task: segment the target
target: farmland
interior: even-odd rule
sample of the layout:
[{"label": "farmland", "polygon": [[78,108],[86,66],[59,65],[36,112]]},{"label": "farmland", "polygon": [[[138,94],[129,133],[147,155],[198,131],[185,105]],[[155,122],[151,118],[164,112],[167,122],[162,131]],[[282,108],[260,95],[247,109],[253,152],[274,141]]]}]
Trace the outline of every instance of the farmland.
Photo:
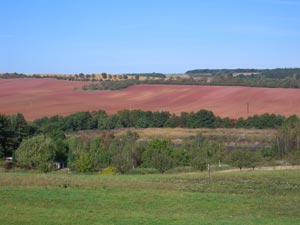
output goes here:
[{"label": "farmland", "polygon": [[95,174],[94,175],[66,174],[53,173],[49,174],[23,173],[0,173],[0,193],[1,199],[0,206],[0,223],[13,225],[26,224],[77,224],[164,224],[253,224],[299,224],[300,204],[300,175],[299,171],[253,171],[222,173],[213,173],[211,183],[208,182],[206,173],[196,173],[155,175],[127,175],[123,176],[117,175],[112,176]]},{"label": "farmland", "polygon": [[[6,79],[0,80],[0,113],[9,114],[13,114],[19,112],[23,113],[27,119],[31,120],[45,116],[51,116],[56,114],[65,115],[80,111],[103,109],[109,113],[113,113],[123,109],[134,109],[166,111],[172,112],[178,114],[182,112],[198,111],[200,109],[212,110],[217,115],[223,117],[227,116],[232,118],[245,117],[256,114],[271,113],[281,114],[287,116],[293,114],[300,115],[300,90],[296,89],[238,87],[214,86],[192,86],[184,85],[180,86],[172,85],[136,85],[120,91],[93,91],[85,92],[78,90],[86,83],[75,81],[69,81],[50,79]],[[250,106],[247,111],[247,104]]]}]

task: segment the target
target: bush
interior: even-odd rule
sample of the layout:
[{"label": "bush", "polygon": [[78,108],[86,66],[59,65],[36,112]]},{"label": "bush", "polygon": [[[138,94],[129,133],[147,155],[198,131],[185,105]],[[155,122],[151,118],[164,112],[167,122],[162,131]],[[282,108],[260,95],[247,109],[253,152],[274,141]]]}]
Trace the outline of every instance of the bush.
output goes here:
[{"label": "bush", "polygon": [[118,174],[117,168],[113,166],[109,166],[105,168],[101,171],[102,176],[103,175],[114,175]]},{"label": "bush", "polygon": [[196,157],[191,160],[191,164],[192,168],[199,169],[197,170],[204,171],[206,169],[208,164],[207,163],[207,162],[204,157],[198,156]]}]

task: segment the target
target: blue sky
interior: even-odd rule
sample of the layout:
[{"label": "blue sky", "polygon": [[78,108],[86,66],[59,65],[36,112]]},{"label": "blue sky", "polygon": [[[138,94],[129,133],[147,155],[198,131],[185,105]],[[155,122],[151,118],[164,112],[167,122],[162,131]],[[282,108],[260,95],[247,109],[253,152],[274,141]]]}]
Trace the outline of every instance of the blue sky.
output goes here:
[{"label": "blue sky", "polygon": [[190,69],[203,68],[257,68],[300,67],[300,0],[165,0],[13,0],[0,0],[0,72],[47,73],[96,73],[103,72],[114,73],[147,72],[180,73]]}]

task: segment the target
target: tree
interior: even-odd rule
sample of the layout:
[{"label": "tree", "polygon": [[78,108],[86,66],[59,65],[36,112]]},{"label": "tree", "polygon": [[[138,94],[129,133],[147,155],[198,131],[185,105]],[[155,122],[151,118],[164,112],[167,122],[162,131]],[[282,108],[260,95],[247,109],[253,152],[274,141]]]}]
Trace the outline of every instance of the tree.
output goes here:
[{"label": "tree", "polygon": [[0,158],[2,158],[6,153],[6,149],[7,139],[9,131],[9,124],[8,117],[4,115],[0,114]]},{"label": "tree", "polygon": [[99,110],[95,113],[94,117],[96,118],[97,122],[97,128],[100,129],[105,129],[105,125],[107,117],[108,117],[107,113],[103,110]]},{"label": "tree", "polygon": [[122,126],[120,119],[120,118],[117,114],[113,114],[115,115],[112,115],[108,117],[107,118],[105,121],[104,125],[105,129],[110,129],[121,128]]},{"label": "tree", "polygon": [[254,169],[259,159],[258,158],[258,154],[255,152],[248,150],[243,150],[245,151],[239,150],[234,150],[230,153],[229,157],[229,161],[231,164],[232,165],[237,167],[241,170],[246,167],[250,167]]},{"label": "tree", "polygon": [[137,133],[129,131],[126,134],[114,139],[110,146],[109,151],[112,157],[112,164],[117,168],[120,173],[125,173],[129,171],[135,167],[137,163],[134,159],[139,156],[138,155],[136,141],[139,137]]},{"label": "tree", "polygon": [[16,151],[16,160],[22,164],[31,167],[36,168],[44,172],[47,172],[53,169],[53,164],[55,156],[56,146],[54,142],[51,138],[46,137],[43,135],[38,135],[31,138],[24,140]]},{"label": "tree", "polygon": [[120,121],[122,127],[126,128],[127,127],[133,127],[133,126],[132,122],[130,118],[130,114],[131,114],[129,110],[124,110],[120,111],[117,113],[119,117],[119,121]]},{"label": "tree", "polygon": [[275,138],[274,143],[275,152],[277,156],[282,157],[294,151],[300,151],[300,121],[298,117],[296,116],[290,116],[284,123],[278,131],[278,132]]},{"label": "tree", "polygon": [[152,118],[150,122],[150,127],[163,127],[166,122],[169,118],[170,117],[170,113],[168,112],[153,112],[152,114]]},{"label": "tree", "polygon": [[187,123],[187,127],[190,128],[203,128],[201,127],[207,128],[211,128],[215,127],[215,122],[216,118],[212,111],[205,110],[201,110],[195,113],[191,113],[188,118]]},{"label": "tree", "polygon": [[157,169],[160,173],[164,173],[167,170],[173,167],[174,163],[173,159],[169,156],[166,154],[162,152],[158,152],[158,153],[153,154],[152,159],[152,163],[153,167]]},{"label": "tree", "polygon": [[31,135],[35,132],[35,128],[34,130],[33,127],[28,125],[23,115],[19,113],[18,114],[10,116],[8,116],[0,115],[0,146],[1,144],[0,156],[10,156],[14,155],[14,151],[18,148],[23,139],[23,138],[27,137]]},{"label": "tree", "polygon": [[91,116],[92,115],[88,112],[80,112],[73,114],[65,118],[64,129],[67,130],[75,131],[82,130],[91,129],[95,129],[97,126],[97,120]]},{"label": "tree", "polygon": [[164,127],[169,127],[174,128],[178,126],[179,124],[179,117],[174,114],[172,114],[166,121],[164,125]]},{"label": "tree", "polygon": [[216,164],[225,157],[225,147],[223,144],[216,142],[212,142],[205,139],[206,140],[200,140],[201,136],[198,135],[198,141],[196,138],[195,141],[196,143],[192,145],[192,154],[191,165],[192,167],[200,170],[204,170],[207,168],[208,164],[212,164],[214,163]]},{"label": "tree", "polygon": [[107,166],[107,156],[104,148],[103,141],[101,138],[97,137],[93,139],[90,145],[90,149],[89,151],[94,157],[94,163],[96,166],[103,167]]},{"label": "tree", "polygon": [[173,157],[172,156],[172,152],[173,150],[171,142],[167,140],[154,139],[149,142],[147,146],[145,151],[143,153],[142,157],[143,161],[143,165],[147,167],[151,167],[155,168],[160,171],[159,172],[163,173],[167,170],[171,168],[172,168],[175,163],[175,161]]},{"label": "tree", "polygon": [[100,166],[101,156],[102,151],[103,153],[103,146],[101,142],[97,139],[91,140],[84,136],[79,136],[81,137],[72,137],[68,138],[69,151],[68,160],[68,164],[70,168],[76,171],[81,172],[90,172],[96,170],[96,168]]},{"label": "tree", "polygon": [[119,151],[114,154],[112,160],[112,164],[116,167],[119,172],[123,174],[129,171],[134,168],[134,162],[131,155],[131,152],[127,150],[123,149],[123,151]]},{"label": "tree", "polygon": [[54,160],[57,162],[63,163],[67,163],[68,154],[68,150],[69,150],[65,135],[63,131],[61,130],[51,130],[53,131],[48,131],[48,133],[43,134],[50,138],[54,141],[55,147],[55,156]]}]

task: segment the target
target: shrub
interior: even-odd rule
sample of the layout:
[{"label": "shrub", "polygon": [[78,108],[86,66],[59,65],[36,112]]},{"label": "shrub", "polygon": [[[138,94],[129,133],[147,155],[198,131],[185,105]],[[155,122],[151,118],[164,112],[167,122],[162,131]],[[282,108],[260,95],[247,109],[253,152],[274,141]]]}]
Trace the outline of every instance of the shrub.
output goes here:
[{"label": "shrub", "polygon": [[102,176],[103,175],[114,175],[118,174],[117,168],[113,166],[109,166],[105,168],[101,171]]},{"label": "shrub", "polygon": [[199,169],[197,170],[204,171],[207,167],[207,162],[204,157],[198,156],[197,156],[191,160],[191,164],[192,168]]}]

